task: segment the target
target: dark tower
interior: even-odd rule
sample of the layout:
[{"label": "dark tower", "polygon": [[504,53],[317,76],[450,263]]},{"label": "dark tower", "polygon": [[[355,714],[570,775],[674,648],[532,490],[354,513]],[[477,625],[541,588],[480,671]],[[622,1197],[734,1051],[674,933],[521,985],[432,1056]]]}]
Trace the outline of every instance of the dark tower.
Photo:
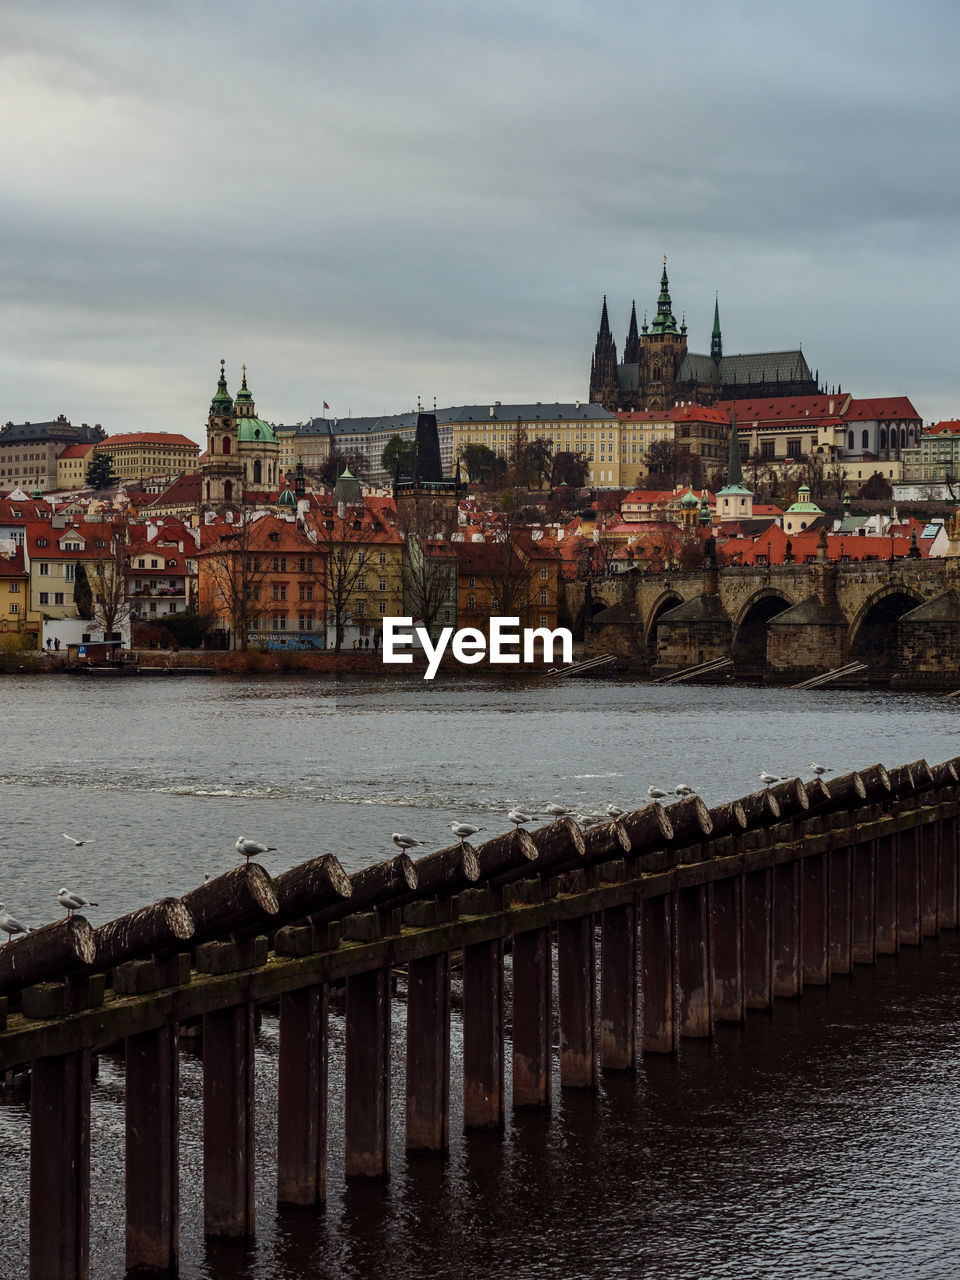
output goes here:
[{"label": "dark tower", "polygon": [[711,341],[711,359],[719,366],[722,356],[722,339],[720,327],[718,305],[718,294],[715,300],[715,311]]},{"label": "dark tower", "polygon": [[436,414],[421,412],[418,415],[415,439],[414,472],[415,479],[420,482],[435,482],[444,480],[441,460],[440,447]]},{"label": "dark tower", "polygon": [[614,412],[618,406],[619,393],[618,388],[616,347],[609,325],[606,295],[604,295],[600,328],[598,332],[594,354],[592,358],[589,397],[591,403],[597,403]]},{"label": "dark tower", "polygon": [[639,336],[636,313],[635,299],[632,306],[629,329],[624,349],[624,364],[637,364],[639,357]]}]

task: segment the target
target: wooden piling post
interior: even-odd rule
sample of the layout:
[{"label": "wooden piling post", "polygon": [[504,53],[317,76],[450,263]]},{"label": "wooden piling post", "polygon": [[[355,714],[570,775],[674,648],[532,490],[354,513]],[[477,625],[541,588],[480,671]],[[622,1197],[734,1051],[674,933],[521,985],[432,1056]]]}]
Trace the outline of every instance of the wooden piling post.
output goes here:
[{"label": "wooden piling post", "polygon": [[632,903],[604,910],[601,919],[601,983],[600,1060],[603,1070],[633,1070],[637,1065],[638,1021],[637,984],[638,970],[637,909]]},{"label": "wooden piling post", "polygon": [[713,1031],[712,984],[710,968],[709,918],[706,885],[696,885],[676,891],[675,897],[677,975],[679,1029],[681,1037],[709,1038]]},{"label": "wooden piling post", "polygon": [[854,963],[875,964],[877,949],[877,889],[876,885],[877,841],[871,840],[854,845],[852,856],[852,893],[851,897],[852,957]]},{"label": "wooden piling post", "polygon": [[641,1044],[643,1052],[672,1053],[678,1051],[679,1029],[675,984],[676,974],[674,941],[675,933],[674,894],[666,894],[643,900],[641,904],[640,939],[641,1029]]},{"label": "wooden piling post", "polygon": [[205,1014],[203,1018],[203,1131],[204,1153],[204,1231],[210,1237],[253,1239],[255,1233],[254,1054],[255,1032],[254,1005],[246,1003]]},{"label": "wooden piling post", "polygon": [[742,879],[739,875],[713,881],[708,887],[710,963],[710,972],[712,976],[712,1005],[714,1021],[741,1023],[745,1016],[745,1003],[743,955]]},{"label": "wooden piling post", "polygon": [[956,929],[958,922],[958,867],[957,852],[958,821],[956,817],[941,818],[938,824],[940,828],[939,843],[940,852],[939,863],[939,879],[938,910],[941,929]]},{"label": "wooden piling post", "polygon": [[175,1274],[179,1264],[179,1028],[176,1024],[128,1037],[125,1042],[126,1134],[126,1270]]},{"label": "wooden piling post", "polygon": [[773,933],[772,870],[764,869],[743,874],[741,889],[742,923],[742,955],[745,1009],[765,1009],[771,1007],[773,1000],[773,968],[772,959]]},{"label": "wooden piling post", "polygon": [[78,1050],[65,1055],[35,1060],[31,1068],[30,1110],[31,1124],[30,1170],[30,1241],[29,1274],[37,1280],[48,1277],[52,1280],[89,1280],[90,1174],[90,1093],[91,1063],[89,1050]]},{"label": "wooden piling post", "polygon": [[463,1033],[464,1125],[465,1129],[503,1129],[504,1123],[503,942],[499,939],[466,945],[462,952],[463,988]]},{"label": "wooden piling post", "polygon": [[876,842],[876,953],[880,955],[899,954],[899,860],[896,835],[881,835]]},{"label": "wooden piling post", "polygon": [[853,967],[852,878],[853,854],[850,845],[831,850],[827,856],[828,862],[827,872],[829,901],[828,906],[829,934],[829,974],[849,974]]},{"label": "wooden piling post", "polygon": [[940,882],[939,864],[940,860],[939,838],[940,834],[940,822],[927,822],[915,830],[919,851],[920,897],[921,929],[923,937],[934,937],[939,934],[940,928],[938,903]]},{"label": "wooden piling post", "polygon": [[801,963],[803,983],[807,985],[823,985],[829,983],[829,953],[830,937],[829,894],[829,864],[826,853],[809,855],[801,860]]},{"label": "wooden piling post", "polygon": [[277,1168],[277,1200],[279,1204],[316,1205],[324,1203],[326,1196],[327,1084],[328,1060],[328,1021],[329,989],[325,983],[281,993],[280,999],[279,1036]]},{"label": "wooden piling post", "polygon": [[802,884],[799,861],[781,863],[773,869],[773,935],[772,944],[773,966],[773,993],[775,997],[793,997],[802,994],[803,980],[800,941],[800,911],[802,899]]},{"label": "wooden piling post", "polygon": [[514,935],[512,951],[513,963],[513,1004],[512,1027],[513,1055],[513,1107],[550,1107],[552,1092],[552,964],[550,933],[549,928],[539,928]]},{"label": "wooden piling post", "polygon": [[899,832],[895,838],[897,850],[898,876],[898,929],[900,946],[922,944],[920,893],[920,866],[919,845],[917,828]]},{"label": "wooden piling post", "polygon": [[389,1176],[390,1102],[390,1030],[391,1026],[390,973],[388,969],[376,969],[346,977],[345,1111],[345,1173],[347,1177],[385,1179]]},{"label": "wooden piling post", "polygon": [[442,953],[410,961],[408,971],[407,1039],[406,1048],[406,1151],[443,1152],[448,1148],[449,1134],[450,1011],[450,970],[448,954]]},{"label": "wooden piling post", "polygon": [[559,921],[557,926],[558,994],[560,1041],[560,1085],[565,1088],[591,1088],[597,1083],[598,1063],[596,1032],[596,967],[595,924],[593,914],[574,919]]}]

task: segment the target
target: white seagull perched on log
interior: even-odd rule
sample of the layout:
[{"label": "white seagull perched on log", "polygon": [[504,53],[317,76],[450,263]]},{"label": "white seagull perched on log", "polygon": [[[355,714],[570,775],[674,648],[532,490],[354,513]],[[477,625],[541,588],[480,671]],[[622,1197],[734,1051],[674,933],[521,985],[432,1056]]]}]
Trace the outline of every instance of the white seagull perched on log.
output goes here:
[{"label": "white seagull perched on log", "polygon": [[817,777],[822,777],[823,774],[831,770],[829,767],[823,766],[812,762],[809,767]]},{"label": "white seagull perched on log", "polygon": [[249,838],[241,836],[237,839],[235,847],[238,854],[246,860],[245,865],[249,865],[249,861],[251,857],[256,857],[272,851],[276,851],[276,847],[266,845]]},{"label": "white seagull perched on log", "polygon": [[622,808],[613,804],[609,804],[606,809],[607,814],[611,819],[616,819],[623,815],[626,811]]},{"label": "white seagull perched on log", "polygon": [[79,840],[71,836],[66,833],[62,833],[64,838],[77,847],[80,847],[87,843],[86,839]]},{"label": "white seagull perched on log", "polygon": [[425,842],[399,832],[394,832],[391,837],[394,844],[400,849],[404,851],[417,846],[423,845]]},{"label": "white seagull perched on log", "polygon": [[653,785],[648,787],[647,792],[648,796],[653,800],[662,799],[667,797],[669,793]]},{"label": "white seagull perched on log", "polygon": [[68,890],[64,886],[57,895],[59,903],[68,911],[68,918],[72,917],[76,910],[81,910],[87,907],[96,906],[100,905],[95,902],[88,900],[81,895]]},{"label": "white seagull perched on log", "polygon": [[558,818],[566,816],[574,812],[569,806],[565,806],[551,801],[543,806],[543,812],[554,818]]},{"label": "white seagull perched on log", "polygon": [[450,828],[453,833],[459,840],[462,848],[464,841],[477,833],[486,829],[466,823],[453,821],[449,824]]},{"label": "white seagull perched on log", "polygon": [[687,797],[695,794],[694,789],[685,783],[681,783],[676,786],[674,790],[676,795],[680,797]]},{"label": "white seagull perched on log", "polygon": [[761,772],[759,775],[760,780],[765,783],[768,788],[772,784],[780,782],[784,780],[778,775],[773,775],[766,772]]},{"label": "white seagull perched on log", "polygon": [[13,916],[8,913],[5,908],[5,904],[0,901],[0,929],[8,934],[8,943],[14,934],[19,933],[24,933],[33,931],[30,927],[23,924]]},{"label": "white seagull perched on log", "polygon": [[533,822],[534,818],[517,809],[510,809],[507,814],[508,820],[518,827],[524,824]]}]

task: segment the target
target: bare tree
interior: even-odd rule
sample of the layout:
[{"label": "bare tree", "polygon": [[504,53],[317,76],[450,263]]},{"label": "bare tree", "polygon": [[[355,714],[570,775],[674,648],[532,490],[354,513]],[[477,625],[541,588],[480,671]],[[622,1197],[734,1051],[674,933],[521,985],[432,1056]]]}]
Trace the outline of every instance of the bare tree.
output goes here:
[{"label": "bare tree", "polygon": [[658,479],[665,488],[674,489],[681,471],[682,460],[679,448],[675,440],[665,439],[652,442],[645,458],[650,477]]},{"label": "bare tree", "polygon": [[441,611],[446,605],[456,611],[457,560],[448,542],[458,526],[458,514],[456,504],[448,499],[425,500],[419,497],[416,502],[403,501],[398,504],[397,525],[405,539],[402,563],[404,611],[429,630],[432,637]]},{"label": "bare tree", "polygon": [[209,550],[199,555],[211,589],[208,604],[211,611],[229,619],[233,636],[233,645],[246,652],[248,646],[248,635],[252,621],[260,614],[259,594],[267,570],[268,552],[263,546],[257,527],[258,521],[251,518],[247,509],[241,505],[238,520],[231,526],[226,526],[217,543]]},{"label": "bare tree", "polygon": [[371,532],[366,526],[366,508],[362,503],[349,506],[343,503],[337,504],[330,498],[325,501],[313,516],[311,526],[316,535],[320,555],[326,614],[326,631],[333,630],[335,652],[341,651],[348,621],[352,619],[352,606],[366,571],[373,568],[367,562],[370,549]]},{"label": "bare tree", "polygon": [[115,633],[130,616],[130,608],[127,598],[125,572],[127,562],[128,530],[126,523],[112,524],[105,522],[92,528],[87,524],[86,532],[91,553],[87,576],[92,606],[93,618],[102,629],[105,639]]}]

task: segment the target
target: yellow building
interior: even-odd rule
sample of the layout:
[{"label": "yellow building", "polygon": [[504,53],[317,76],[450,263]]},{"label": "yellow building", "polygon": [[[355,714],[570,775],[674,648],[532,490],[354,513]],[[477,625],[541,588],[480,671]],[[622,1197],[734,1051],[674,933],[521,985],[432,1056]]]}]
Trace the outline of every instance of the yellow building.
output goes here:
[{"label": "yellow building", "polygon": [[86,484],[86,473],[95,445],[91,443],[69,445],[56,459],[56,489],[61,490],[73,490],[83,488]]},{"label": "yellow building", "polygon": [[199,447],[195,442],[180,434],[165,432],[137,432],[113,435],[93,446],[93,454],[107,454],[111,456],[115,474],[124,482],[159,476],[173,477],[186,473],[199,472]]},{"label": "yellow building", "polygon": [[496,402],[491,406],[478,406],[443,411],[443,426],[453,432],[453,457],[461,459],[468,444],[482,444],[500,457],[508,460],[514,450],[518,426],[529,443],[540,439],[552,441],[552,452],[572,452],[586,455],[588,459],[587,483],[601,487],[619,487],[619,424],[615,415],[598,405],[578,402],[546,404],[503,404]]},{"label": "yellow building", "polygon": [[28,625],[29,587],[29,576],[24,569],[22,548],[18,547],[14,555],[8,557],[0,555],[0,634],[22,632]]}]

